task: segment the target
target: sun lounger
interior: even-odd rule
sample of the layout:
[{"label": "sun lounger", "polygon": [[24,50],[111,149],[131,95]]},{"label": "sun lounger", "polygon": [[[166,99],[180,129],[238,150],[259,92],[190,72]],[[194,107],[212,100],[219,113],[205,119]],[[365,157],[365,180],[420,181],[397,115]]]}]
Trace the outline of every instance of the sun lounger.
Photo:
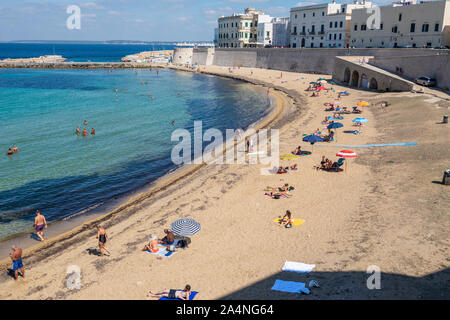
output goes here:
[{"label": "sun lounger", "polygon": [[307,287],[306,289],[305,283],[299,282],[289,281],[285,281],[277,279],[276,280],[271,290],[284,292],[297,293],[305,293],[309,295],[310,291]]},{"label": "sun lounger", "polygon": [[[189,298],[189,300],[193,300],[198,293],[197,291],[191,291]],[[170,299],[166,297],[162,297],[158,300],[183,300],[178,298],[174,299]],[[178,290],[176,291],[180,291],[182,290]]]},{"label": "sun lounger", "polygon": [[287,271],[301,273],[308,273],[312,271],[315,267],[315,264],[307,264],[298,262],[286,261],[283,267],[282,268],[283,271]]}]

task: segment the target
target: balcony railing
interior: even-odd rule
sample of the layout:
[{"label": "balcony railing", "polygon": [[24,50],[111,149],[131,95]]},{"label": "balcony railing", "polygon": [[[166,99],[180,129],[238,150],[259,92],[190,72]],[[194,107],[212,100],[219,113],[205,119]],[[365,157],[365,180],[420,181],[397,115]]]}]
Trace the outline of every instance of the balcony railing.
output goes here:
[{"label": "balcony railing", "polygon": [[297,32],[292,32],[291,35],[297,35]]},{"label": "balcony railing", "polygon": [[316,32],[314,31],[309,31],[309,35],[315,35]]}]

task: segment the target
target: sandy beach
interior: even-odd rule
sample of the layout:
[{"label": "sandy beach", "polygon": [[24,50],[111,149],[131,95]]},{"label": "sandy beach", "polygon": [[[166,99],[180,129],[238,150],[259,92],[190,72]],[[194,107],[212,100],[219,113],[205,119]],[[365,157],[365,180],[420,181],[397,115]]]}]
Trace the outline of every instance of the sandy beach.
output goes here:
[{"label": "sandy beach", "polygon": [[[320,77],[331,79],[329,75],[298,74],[273,70],[241,68],[230,73],[227,67],[201,66],[200,72],[231,77],[270,87],[278,107],[273,118],[262,125],[280,129],[280,154],[289,153],[299,145],[305,150],[313,151],[311,155],[292,160],[280,160],[283,166],[297,163],[299,170],[282,175],[260,175],[261,165],[207,165],[192,167],[190,173],[175,177],[158,190],[136,199],[124,209],[99,220],[109,233],[111,256],[98,257],[95,223],[86,223],[72,232],[25,250],[24,259],[26,277],[15,281],[4,271],[0,277],[0,299],[145,299],[148,291],[183,287],[188,283],[199,293],[196,299],[450,299],[450,272],[449,267],[450,189],[440,183],[444,170],[450,168],[450,126],[439,123],[450,110],[450,102],[439,95],[404,93],[379,93],[353,89],[329,83],[325,86],[334,90],[316,97],[305,91],[309,83]],[[151,233],[163,237],[163,230],[178,218],[192,218],[201,223],[202,230],[193,237],[190,247],[162,260],[141,250]],[[337,129],[337,140],[330,143],[312,145],[301,141],[303,134],[310,134],[318,128],[324,132],[323,118],[333,114],[325,111],[324,103],[335,100],[338,91],[348,90],[351,95],[341,97],[341,104],[350,108],[362,99],[370,102],[361,115],[343,115],[344,128]],[[334,173],[314,170],[323,155],[336,162],[336,152],[347,148],[358,153],[359,158],[347,160],[347,171]],[[310,296],[270,290],[276,279],[303,282],[313,279],[319,282],[321,288],[312,288]],[[281,186],[286,182],[295,187],[292,198],[274,200],[264,195],[265,186]],[[286,260],[317,265],[309,275],[281,271]],[[286,229],[272,221],[289,209],[295,217],[306,221],[301,225]],[[81,290],[69,290],[66,285],[68,267],[74,265],[81,269]],[[381,271],[381,290],[367,289],[367,267],[377,265]],[[351,148],[338,146],[391,143],[418,142],[416,146],[401,146],[366,148]],[[361,116],[369,120],[358,136],[343,131],[354,130],[351,119]],[[3,270],[10,265],[7,257],[0,261]],[[382,101],[389,102],[387,107],[380,106]]]}]

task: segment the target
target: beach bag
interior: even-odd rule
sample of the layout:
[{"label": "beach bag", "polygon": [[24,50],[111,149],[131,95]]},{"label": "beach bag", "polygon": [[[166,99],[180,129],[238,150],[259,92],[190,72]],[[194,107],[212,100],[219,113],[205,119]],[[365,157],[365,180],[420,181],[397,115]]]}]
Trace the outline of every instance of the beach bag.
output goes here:
[{"label": "beach bag", "polygon": [[285,227],[286,228],[291,228],[292,226],[292,224],[290,222],[286,224]]}]

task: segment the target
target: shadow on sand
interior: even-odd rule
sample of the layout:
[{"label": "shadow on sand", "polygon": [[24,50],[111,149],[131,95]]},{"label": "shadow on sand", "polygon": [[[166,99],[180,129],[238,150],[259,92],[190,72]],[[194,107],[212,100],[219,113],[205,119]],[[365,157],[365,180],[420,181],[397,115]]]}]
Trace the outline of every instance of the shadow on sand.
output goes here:
[{"label": "shadow on sand", "polygon": [[[280,272],[255,283],[220,298],[218,299],[231,300],[241,299],[246,300],[256,299],[279,300],[288,300],[297,299],[301,300],[330,299],[446,299],[450,299],[450,267],[440,271],[420,277],[414,277],[400,274],[380,273],[380,279],[381,289],[368,289],[367,284],[368,278],[373,274],[359,271],[333,272],[312,272],[309,274],[303,274],[292,272]],[[310,295],[302,294],[281,292],[270,290],[274,284],[276,279],[287,281],[304,282],[308,288],[310,280],[316,280],[320,287],[312,287]]]}]

